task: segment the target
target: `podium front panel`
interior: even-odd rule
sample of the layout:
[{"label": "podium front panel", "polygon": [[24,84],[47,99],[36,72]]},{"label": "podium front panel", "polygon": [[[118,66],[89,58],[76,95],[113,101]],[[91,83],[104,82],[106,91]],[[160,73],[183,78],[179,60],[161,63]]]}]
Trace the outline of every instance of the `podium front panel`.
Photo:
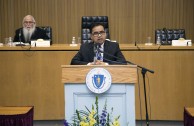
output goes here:
[{"label": "podium front panel", "polygon": [[103,108],[106,100],[107,100],[107,110],[109,114],[111,111],[112,106],[113,108],[113,115],[111,119],[113,119],[118,116],[120,115],[119,121],[121,125],[122,126],[135,126],[135,88],[134,84],[126,84],[122,83],[116,84],[112,84],[110,89],[106,92],[102,94],[96,94],[92,92],[87,88],[86,84],[80,84],[66,83],[68,84],[64,84],[65,96],[65,118],[68,122],[73,120],[72,119],[74,113],[75,115],[76,110],[82,110],[87,111],[85,107],[86,105],[89,110],[92,110],[92,104],[95,105],[95,97],[98,96],[99,108],[99,114],[101,114]]}]

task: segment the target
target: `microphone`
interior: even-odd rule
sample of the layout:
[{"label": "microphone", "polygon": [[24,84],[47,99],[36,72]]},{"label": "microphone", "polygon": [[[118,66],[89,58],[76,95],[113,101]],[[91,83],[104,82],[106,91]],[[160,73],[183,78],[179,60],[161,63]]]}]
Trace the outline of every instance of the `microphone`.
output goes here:
[{"label": "microphone", "polygon": [[21,30],[20,28],[19,37],[19,41],[21,41]]},{"label": "microphone", "polygon": [[93,60],[94,64],[96,64],[98,52],[100,44],[101,43],[94,42],[94,59]]},{"label": "microphone", "polygon": [[[121,61],[115,61],[107,59],[103,57],[103,59],[107,60],[107,61],[119,64],[125,64],[126,65],[128,63],[134,65],[136,65],[128,61],[123,61],[125,62]],[[105,54],[116,59],[121,60],[122,60],[122,59],[116,56],[110,54],[99,49],[98,48],[98,52],[104,53]]]},{"label": "microphone", "polygon": [[97,51],[98,51],[100,46],[101,46],[101,44],[97,42],[94,42],[94,45]]},{"label": "microphone", "polygon": [[19,44],[16,44],[16,46],[24,46],[26,45],[22,43],[21,40],[21,35],[22,29],[20,29],[19,34]]},{"label": "microphone", "polygon": [[[154,73],[154,71],[152,70],[150,70],[141,66],[138,65],[131,62],[126,60],[127,61],[122,62],[118,61],[114,61],[104,58],[106,60],[110,62],[113,62],[119,64],[117,63],[122,64],[127,65],[125,64],[137,65],[137,67],[141,68],[143,70],[151,72],[149,73]],[[105,52],[99,49],[98,51],[105,54],[115,58],[118,59],[122,60],[121,59],[121,58],[115,56]]]},{"label": "microphone", "polygon": [[111,60],[104,58],[103,59],[105,60],[113,63],[125,65],[127,64],[127,60],[126,63],[124,62],[120,62]]}]

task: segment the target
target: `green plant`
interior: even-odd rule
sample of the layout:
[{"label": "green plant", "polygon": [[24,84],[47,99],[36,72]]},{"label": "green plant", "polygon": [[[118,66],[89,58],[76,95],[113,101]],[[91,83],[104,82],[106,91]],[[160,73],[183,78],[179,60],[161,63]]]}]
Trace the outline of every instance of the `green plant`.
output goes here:
[{"label": "green plant", "polygon": [[111,109],[111,113],[108,113],[107,110],[107,100],[106,100],[101,114],[99,114],[98,101],[98,97],[96,97],[95,104],[95,108],[93,104],[92,106],[92,110],[90,111],[85,105],[86,111],[82,110],[76,110],[76,112],[73,116],[73,123],[68,123],[66,119],[64,122],[64,126],[120,126],[119,120],[120,116],[116,117],[113,121],[110,117],[112,116],[113,108]]}]

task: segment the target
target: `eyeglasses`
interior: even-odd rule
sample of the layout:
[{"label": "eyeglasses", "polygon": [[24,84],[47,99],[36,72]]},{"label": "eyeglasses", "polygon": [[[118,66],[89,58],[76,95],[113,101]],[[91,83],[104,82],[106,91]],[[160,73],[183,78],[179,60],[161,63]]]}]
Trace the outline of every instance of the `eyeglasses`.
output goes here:
[{"label": "eyeglasses", "polygon": [[33,24],[35,22],[29,21],[24,21],[25,24]]},{"label": "eyeglasses", "polygon": [[96,32],[92,33],[93,36],[98,37],[100,35],[101,36],[105,34],[105,31],[99,31],[101,32]]}]

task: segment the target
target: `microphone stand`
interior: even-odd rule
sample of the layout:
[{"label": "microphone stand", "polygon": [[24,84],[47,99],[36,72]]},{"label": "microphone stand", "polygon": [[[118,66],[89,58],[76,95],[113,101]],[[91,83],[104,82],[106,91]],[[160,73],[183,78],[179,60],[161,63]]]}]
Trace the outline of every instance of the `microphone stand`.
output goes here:
[{"label": "microphone stand", "polygon": [[[137,65],[138,69],[139,68],[141,68],[142,77],[143,77],[144,91],[144,96],[145,102],[146,116],[146,125],[149,126],[149,116],[147,106],[147,97],[146,88],[145,79],[145,75],[147,71],[151,73],[155,73],[154,72],[153,70],[150,70],[144,67]],[[127,63],[129,63],[133,65],[135,65],[137,64],[135,64],[131,62],[127,61]]]},{"label": "microphone stand", "polygon": [[154,73],[154,71],[148,69],[140,66],[137,67],[140,67],[142,70],[141,71],[143,79],[144,87],[144,94],[145,102],[146,116],[146,125],[149,126],[149,118],[147,106],[147,97],[146,93],[147,95],[146,90],[145,77],[145,75],[147,71],[151,73]]},{"label": "microphone stand", "polygon": [[[133,63],[128,61],[125,62],[126,63],[134,65],[137,65],[138,68],[141,68],[142,77],[143,77],[144,91],[145,104],[146,114],[146,125],[149,126],[149,118],[147,106],[147,95],[146,91],[145,76],[146,72],[154,73],[154,71],[146,68]],[[101,52],[104,53],[115,58],[119,59],[121,59],[113,55],[107,53],[98,49],[100,53]],[[119,62],[122,63],[123,63],[123,62]]]},{"label": "microphone stand", "polygon": [[21,47],[26,45],[22,43],[21,40],[22,29],[20,29],[19,34],[19,44],[16,44],[16,46],[21,46]]}]

